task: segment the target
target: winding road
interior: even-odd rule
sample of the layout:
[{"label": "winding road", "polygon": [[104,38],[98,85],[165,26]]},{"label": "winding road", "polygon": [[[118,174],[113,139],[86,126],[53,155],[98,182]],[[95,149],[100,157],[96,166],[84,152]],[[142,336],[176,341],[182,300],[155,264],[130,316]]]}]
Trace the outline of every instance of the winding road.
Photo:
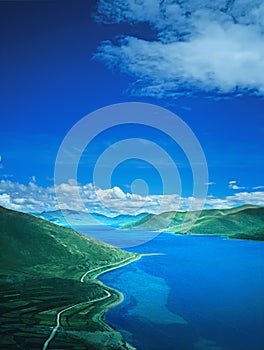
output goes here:
[{"label": "winding road", "polygon": [[[133,259],[134,261],[135,257],[134,255],[133,258],[131,257],[129,257],[121,261],[114,263],[109,266],[109,264],[101,266],[98,267],[88,271],[83,274],[80,279],[81,282],[84,282],[84,280],[89,273],[101,270],[102,268],[109,267],[108,269],[103,271],[104,273],[122,266],[126,265],[125,262],[127,261],[128,264]],[[96,276],[95,274],[93,278],[95,278],[97,277],[99,273]],[[116,266],[116,265],[120,265],[121,266]]]},{"label": "winding road", "polygon": [[[53,328],[49,337],[45,342],[42,348],[42,350],[46,350],[48,347],[50,343],[55,336],[58,330],[61,325],[61,317],[63,313],[69,310],[74,308],[74,307],[86,304],[87,305],[106,299],[110,297],[111,293],[105,289],[104,288],[104,292],[107,294],[105,296],[89,301],[78,303],[67,307],[57,313],[56,318],[56,326],[54,327]],[[129,257],[121,261],[114,263],[110,265],[109,264],[105,265],[89,270],[82,275],[80,279],[80,282],[84,282],[84,280],[87,276],[89,274],[100,270],[106,267],[110,267],[108,269],[103,271],[104,273],[111,270],[121,267],[127,264],[135,259],[135,256],[131,257]],[[95,279],[99,274],[100,273],[93,275],[93,279]]]}]

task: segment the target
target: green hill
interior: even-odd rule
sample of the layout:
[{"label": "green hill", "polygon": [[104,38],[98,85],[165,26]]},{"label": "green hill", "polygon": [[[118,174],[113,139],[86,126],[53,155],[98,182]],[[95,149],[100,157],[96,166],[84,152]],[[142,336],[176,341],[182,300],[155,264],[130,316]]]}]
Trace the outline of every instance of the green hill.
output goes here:
[{"label": "green hill", "polygon": [[[62,316],[60,330],[53,339],[51,348],[70,349],[127,349],[127,345],[120,334],[102,321],[102,317],[109,307],[120,300],[120,294],[116,291],[103,285],[94,278],[96,274],[110,268],[117,267],[123,263],[135,260],[135,254],[128,253],[92,238],[84,236],[76,232],[26,214],[20,213],[0,207],[0,234],[1,250],[0,271],[1,305],[1,332],[0,349],[41,349],[51,332],[51,328],[55,326],[57,313],[69,306],[76,305]],[[80,279],[86,272],[84,283]],[[96,268],[95,272],[87,272]]]},{"label": "green hill", "polygon": [[[202,211],[195,223],[187,233],[187,234],[200,235],[218,235],[227,236],[230,238],[260,240],[264,240],[264,208],[250,205],[247,205],[229,209],[215,209]],[[156,215],[151,214],[136,222],[122,227],[127,228],[141,230],[149,230],[166,231],[176,233],[181,233],[186,231],[185,228],[187,227],[188,223],[196,214],[195,212],[168,212]]]}]

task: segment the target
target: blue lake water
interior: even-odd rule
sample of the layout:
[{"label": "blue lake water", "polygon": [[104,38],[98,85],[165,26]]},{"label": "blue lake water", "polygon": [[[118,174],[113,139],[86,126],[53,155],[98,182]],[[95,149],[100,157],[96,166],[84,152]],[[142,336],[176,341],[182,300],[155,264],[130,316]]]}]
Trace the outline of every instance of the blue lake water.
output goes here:
[{"label": "blue lake water", "polygon": [[[137,261],[123,267],[100,276],[102,282],[122,292],[125,297],[124,302],[109,311],[104,319],[123,334],[128,342],[141,350],[190,350],[264,350],[264,242],[259,242],[236,240],[228,240],[218,237],[198,237],[174,235],[167,233],[163,233],[146,243],[126,250],[144,253],[159,253],[163,255],[146,256]],[[102,231],[99,238],[103,239]],[[95,231],[94,237],[98,237]]]}]

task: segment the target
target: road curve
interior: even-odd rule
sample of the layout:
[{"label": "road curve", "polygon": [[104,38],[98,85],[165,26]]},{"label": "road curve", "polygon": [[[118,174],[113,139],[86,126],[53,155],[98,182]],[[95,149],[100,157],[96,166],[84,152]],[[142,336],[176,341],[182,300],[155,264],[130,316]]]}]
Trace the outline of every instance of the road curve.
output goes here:
[{"label": "road curve", "polygon": [[53,328],[51,333],[49,337],[45,342],[42,348],[42,350],[46,350],[47,349],[49,344],[52,340],[56,334],[56,333],[60,326],[61,316],[63,313],[77,306],[84,305],[84,304],[88,305],[95,302],[103,300],[110,297],[111,295],[112,294],[108,291],[104,289],[104,292],[107,294],[103,297],[99,298],[93,300],[75,304],[64,309],[58,312],[56,318],[56,326]]},{"label": "road curve", "polygon": [[[53,328],[49,337],[45,342],[42,348],[42,350],[46,350],[48,347],[50,343],[55,336],[58,330],[61,325],[61,317],[63,313],[77,306],[83,305],[86,304],[88,305],[95,302],[103,300],[110,297],[111,293],[105,289],[104,288],[104,292],[107,294],[103,297],[99,298],[93,300],[75,304],[67,307],[57,313],[56,320],[56,326],[54,327]],[[84,280],[87,276],[90,273],[98,271],[102,269],[103,268],[110,267],[102,272],[106,272],[123,266],[134,260],[136,256],[131,256],[121,261],[111,264],[104,265],[93,269],[89,270],[82,275],[80,279],[80,282],[84,282]],[[93,280],[97,277],[99,273],[98,274],[93,276]]]},{"label": "road curve", "polygon": [[[125,262],[129,263],[132,259],[135,259],[135,256],[131,257],[129,257],[123,260],[109,265],[109,264],[101,266],[98,267],[90,270],[86,272],[81,276],[80,281],[83,282],[84,282],[84,280],[89,273],[97,271],[103,269],[101,268],[109,267],[108,269],[104,271],[104,273],[122,266],[126,265]],[[94,278],[98,276],[96,275],[95,275]],[[116,266],[116,265],[120,265],[121,266]]]}]

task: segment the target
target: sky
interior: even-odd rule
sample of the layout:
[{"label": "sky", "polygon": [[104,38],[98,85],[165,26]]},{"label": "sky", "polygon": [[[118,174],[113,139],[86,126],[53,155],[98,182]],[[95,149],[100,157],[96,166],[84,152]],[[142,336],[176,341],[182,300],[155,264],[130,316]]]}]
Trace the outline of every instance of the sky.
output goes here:
[{"label": "sky", "polygon": [[[194,164],[190,164],[186,151],[173,139],[163,132],[162,120],[160,116],[160,128],[151,128],[143,114],[141,124],[133,123],[111,127],[96,134],[84,150],[79,161],[77,178],[54,184],[54,168],[61,143],[73,126],[85,117],[91,120],[90,113],[112,104],[132,102],[153,104],[166,109],[178,116],[192,131],[202,148],[208,169],[208,180],[200,185],[209,188],[205,203],[206,208],[229,207],[246,203],[264,205],[264,164],[263,159],[264,101],[264,3],[259,0],[224,1],[194,0],[179,1],[171,0],[133,0],[55,1],[0,1],[0,114],[1,118],[0,137],[0,205],[27,212],[53,210],[57,208],[56,191],[65,190],[64,207],[75,210],[86,208],[90,211],[111,215],[146,212],[161,212],[161,200],[168,210],[180,209],[188,211],[194,195],[194,177],[192,172]],[[118,141],[122,146],[116,153],[124,152],[125,141],[133,138],[145,153],[142,159],[132,144],[130,156],[119,164],[114,164],[111,157],[103,165],[103,173],[110,178],[108,185],[94,183],[94,171],[100,156]],[[164,187],[171,170],[167,158],[159,153],[157,147],[168,155],[177,168],[181,184],[171,181]],[[100,113],[95,116],[100,126]]]}]

